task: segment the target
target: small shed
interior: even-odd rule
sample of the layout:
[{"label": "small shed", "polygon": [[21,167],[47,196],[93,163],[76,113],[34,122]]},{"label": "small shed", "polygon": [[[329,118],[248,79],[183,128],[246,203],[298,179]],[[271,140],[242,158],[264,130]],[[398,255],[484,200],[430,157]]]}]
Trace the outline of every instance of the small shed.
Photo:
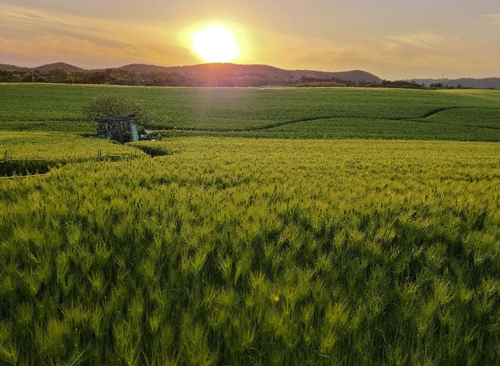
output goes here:
[{"label": "small shed", "polygon": [[133,141],[138,141],[139,139],[137,120],[135,115],[129,115],[127,116],[112,116],[96,119],[98,124],[97,129],[98,137],[110,139],[119,141],[123,143],[128,140]]}]

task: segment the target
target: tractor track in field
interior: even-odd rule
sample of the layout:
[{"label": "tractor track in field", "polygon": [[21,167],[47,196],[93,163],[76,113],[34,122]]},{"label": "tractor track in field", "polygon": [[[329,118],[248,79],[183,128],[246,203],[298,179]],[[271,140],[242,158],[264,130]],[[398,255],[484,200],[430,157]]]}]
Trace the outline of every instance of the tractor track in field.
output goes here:
[{"label": "tractor track in field", "polygon": [[[499,108],[456,106],[452,106],[450,107],[442,107],[433,109],[420,116],[414,117],[376,117],[356,116],[322,115],[324,116],[309,117],[273,123],[262,126],[249,127],[236,129],[210,128],[186,127],[175,127],[159,128],[158,130],[196,131],[199,132],[246,132],[261,131],[293,124],[328,119],[355,119],[380,120],[401,121],[405,121],[417,123],[442,124],[451,124],[449,123],[431,121],[424,121],[428,118],[445,111],[457,109],[496,109],[500,110]],[[496,129],[500,129],[500,127],[465,125],[471,127]]]},{"label": "tractor track in field", "polygon": [[453,106],[455,107],[447,107],[437,108],[432,110],[428,112],[422,116],[417,118],[418,119],[423,119],[431,117],[441,112],[455,109],[467,108],[465,107],[459,107]]}]

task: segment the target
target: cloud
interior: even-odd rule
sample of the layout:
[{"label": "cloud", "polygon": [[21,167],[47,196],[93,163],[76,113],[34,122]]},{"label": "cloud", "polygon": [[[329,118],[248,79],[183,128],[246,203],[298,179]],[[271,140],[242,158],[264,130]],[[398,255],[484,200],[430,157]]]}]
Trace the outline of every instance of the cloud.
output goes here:
[{"label": "cloud", "polygon": [[485,15],[482,17],[488,24],[493,25],[500,25],[500,14],[488,14],[490,15]]},{"label": "cloud", "polygon": [[[453,34],[425,33],[414,33],[412,34],[407,34],[391,35],[383,38],[378,41],[379,52],[390,55],[390,58],[386,61],[394,64],[399,63],[405,66],[434,66],[436,67],[449,66],[449,63],[456,63],[460,61],[456,58],[462,58],[463,51],[469,47],[468,40]],[[375,39],[372,44],[375,44]]]},{"label": "cloud", "polygon": [[[383,78],[406,78],[412,75],[415,77],[425,75],[440,76],[443,71],[461,73],[460,69],[470,68],[470,55],[463,55],[468,43],[459,37],[451,34],[443,34],[426,32],[393,34],[379,37],[357,37],[338,39],[299,37],[278,33],[264,32],[260,37],[260,46],[255,53],[257,59],[278,67],[289,68],[314,69],[328,71],[337,71],[359,69],[369,71]],[[272,49],[273,53],[266,52],[267,49]]]},{"label": "cloud", "polygon": [[392,48],[403,47],[407,48],[409,47],[421,49],[426,50],[432,50],[443,47],[446,43],[446,37],[438,34],[422,33],[418,33],[414,34],[410,34],[394,35],[386,37],[385,40],[386,45]]},{"label": "cloud", "polygon": [[[284,67],[309,68],[315,67],[324,70],[336,71],[340,68],[347,69],[367,67],[377,63],[390,64],[402,61],[407,65],[411,63],[428,62],[430,56],[441,54],[451,38],[436,34],[424,33],[391,35],[386,37],[367,37],[363,38],[357,37],[338,39],[300,37],[265,31],[259,38],[259,46],[254,55],[260,59],[271,57]],[[272,56],[267,52],[268,48],[273,50]]]},{"label": "cloud", "polygon": [[173,24],[160,24],[152,22],[144,23],[131,23],[108,19],[98,19],[72,15],[12,5],[0,4],[0,18],[2,22],[0,26],[0,52],[15,54],[21,56],[37,55],[58,57],[54,61],[80,58],[91,60],[101,59],[128,62],[157,62],[163,64],[174,62],[191,57],[189,51],[181,44],[177,38],[170,35],[177,33],[178,27]]},{"label": "cloud", "polygon": [[[485,70],[491,74],[498,73],[497,59],[500,52],[495,34],[490,28],[500,26],[500,13],[482,16],[480,25],[476,23],[465,28],[421,28],[426,30],[419,32],[404,31],[383,35],[388,29],[375,28],[367,33],[368,26],[358,30],[354,27],[328,27],[314,36],[305,36],[298,30],[292,33],[279,25],[257,26],[259,19],[248,18],[248,25],[238,22],[239,17],[234,17],[233,23],[221,22],[233,30],[241,46],[241,56],[233,62],[266,64],[289,69],[313,69],[331,71],[361,69],[375,73],[382,77],[402,77],[406,75],[433,75],[455,71],[460,74],[473,72],[477,75]],[[189,35],[197,28],[205,25],[210,19],[199,20],[206,16],[205,9],[188,12],[185,16],[173,15],[169,21],[144,21],[85,16],[45,10],[35,7],[5,4],[0,2],[0,54],[2,63],[30,62],[32,66],[38,66],[43,62],[66,61],[85,68],[112,67],[134,62],[164,65],[183,65],[200,62],[190,51]]]}]

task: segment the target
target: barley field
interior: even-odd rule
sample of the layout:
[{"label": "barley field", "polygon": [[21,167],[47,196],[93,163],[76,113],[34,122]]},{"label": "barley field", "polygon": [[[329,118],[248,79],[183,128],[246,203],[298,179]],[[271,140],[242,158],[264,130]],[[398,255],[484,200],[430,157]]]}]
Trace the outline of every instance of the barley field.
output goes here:
[{"label": "barley field", "polygon": [[67,134],[59,132],[9,132],[0,133],[0,177],[7,175],[23,175],[33,173],[45,173],[49,171],[51,166],[56,166],[71,163],[91,160],[95,161],[132,159],[144,155],[140,150],[128,148],[120,144],[105,140],[94,138],[86,138],[73,134]]},{"label": "barley field", "polygon": [[420,90],[345,88],[179,88],[72,85],[0,84],[1,107],[0,112],[0,130],[41,132],[56,131],[91,136],[95,135],[95,126],[82,120],[81,110],[83,105],[99,95],[114,95],[132,100],[148,109],[152,118],[144,124],[150,129],[162,131],[165,136],[190,136],[197,135],[281,138],[390,139],[486,141],[500,141],[500,93],[495,90]]},{"label": "barley field", "polygon": [[499,321],[500,269],[498,246],[500,239],[500,163],[497,144],[461,142],[237,139],[201,137],[171,139],[160,143],[173,154],[155,158],[139,158],[122,162],[82,162],[55,168],[47,175],[0,182],[1,290],[0,359],[7,364],[134,364],[138,365],[301,364],[494,364],[500,355],[500,325]]},{"label": "barley field", "polygon": [[[276,116],[255,117],[250,106],[235,104],[224,130],[213,128],[214,119],[185,105],[185,116],[199,114],[199,123],[187,116],[183,128],[163,130],[165,139],[120,145],[88,136],[96,125],[78,120],[78,106],[97,89],[109,88],[112,92],[136,94],[151,101],[154,95],[201,93],[206,98],[229,98],[229,94],[210,96],[216,89],[75,87],[82,96],[59,92],[73,86],[47,86],[42,89],[54,102],[42,108],[30,98],[31,114],[16,114],[12,105],[24,99],[10,94],[0,113],[0,168],[18,164],[19,169],[0,175],[0,365],[21,365],[496,365],[500,356],[500,160],[495,134],[499,123],[495,113],[500,93],[493,91],[401,91],[393,91],[335,90],[277,91]],[[340,117],[314,118],[318,108],[345,109],[344,136],[335,131]],[[269,90],[235,89],[236,97],[273,93]],[[280,108],[301,102],[304,109],[279,114]],[[264,127],[282,120],[303,119],[308,114],[311,120]],[[414,126],[432,125],[439,129],[423,133]],[[45,161],[46,170],[33,169],[38,161]],[[373,121],[392,121],[379,130]],[[207,109],[231,108],[209,102]],[[265,106],[255,106],[256,113],[264,115]],[[166,107],[155,101],[157,111]]]}]

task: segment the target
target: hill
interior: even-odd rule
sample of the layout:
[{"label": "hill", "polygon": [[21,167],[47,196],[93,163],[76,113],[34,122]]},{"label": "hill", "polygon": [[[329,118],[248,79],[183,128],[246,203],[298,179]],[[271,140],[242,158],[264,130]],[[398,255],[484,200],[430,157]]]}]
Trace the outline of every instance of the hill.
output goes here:
[{"label": "hill", "polygon": [[380,78],[368,72],[358,70],[338,72],[331,72],[308,70],[288,70],[266,65],[253,64],[251,65],[244,65],[228,63],[212,63],[184,66],[163,66],[143,64],[131,64],[114,68],[88,70],[62,62],[58,62],[31,68],[5,64],[0,64],[0,70],[33,71],[38,71],[43,74],[58,69],[63,69],[68,72],[75,71],[100,71],[111,70],[115,69],[119,70],[134,71],[142,73],[149,73],[157,71],[164,72],[171,74],[175,73],[187,76],[210,77],[214,78],[221,77],[261,76],[270,79],[291,79],[298,80],[302,77],[320,79],[328,79],[335,78],[347,81],[372,83],[381,81]]},{"label": "hill", "polygon": [[56,62],[58,63],[53,63],[44,65],[30,69],[30,70],[35,71],[39,71],[40,73],[44,73],[58,69],[63,69],[67,72],[76,71],[83,71],[84,69],[62,62]]},{"label": "hill", "polygon": [[186,75],[209,77],[248,76],[262,76],[271,79],[293,79],[297,80],[303,77],[321,79],[326,79],[337,78],[342,80],[358,82],[381,82],[380,78],[368,72],[357,70],[341,72],[330,72],[307,70],[290,70],[282,69],[267,65],[251,64],[253,65],[246,65],[227,63],[208,63],[196,65],[167,67],[154,65],[136,64],[132,64],[123,66],[118,68],[123,70],[143,72],[163,71],[169,73],[176,73]]},{"label": "hill", "polygon": [[[188,77],[203,78],[207,79],[224,78],[261,77],[273,82],[273,80],[289,80],[289,82],[298,81],[302,78],[325,80],[335,79],[357,83],[381,83],[383,80],[374,74],[360,70],[356,70],[337,72],[332,72],[312,70],[288,70],[267,65],[255,64],[211,63],[183,66],[163,66],[148,64],[130,64],[119,67],[103,69],[85,69],[62,62],[58,62],[31,68],[7,64],[0,64],[0,70],[19,71],[37,71],[43,74],[58,69],[63,69],[67,72],[78,71],[91,71],[104,72],[108,70],[117,70],[144,73],[161,72]],[[428,86],[432,84],[442,84],[442,86],[485,89],[491,88],[500,89],[500,78],[496,77],[478,79],[474,78],[444,79],[427,79],[423,78],[406,80]]]},{"label": "hill", "polygon": [[0,64],[0,70],[18,71],[31,71],[31,69],[26,67],[21,67],[13,65],[7,64]]},{"label": "hill", "polygon": [[76,71],[84,71],[85,69],[69,64],[62,62],[55,63],[47,64],[40,66],[31,68],[27,67],[20,67],[15,65],[5,64],[0,64],[0,70],[19,71],[37,71],[41,73],[46,73],[58,69],[63,69],[67,72]]}]

